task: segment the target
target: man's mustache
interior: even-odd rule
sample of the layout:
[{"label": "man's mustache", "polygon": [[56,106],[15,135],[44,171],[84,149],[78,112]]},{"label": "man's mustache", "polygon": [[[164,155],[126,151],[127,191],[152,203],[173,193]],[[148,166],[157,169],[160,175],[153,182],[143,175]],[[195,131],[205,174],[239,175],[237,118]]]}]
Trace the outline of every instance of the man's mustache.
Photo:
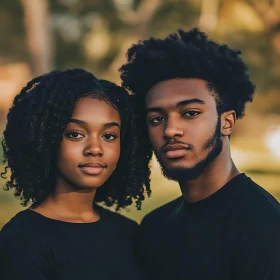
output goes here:
[{"label": "man's mustache", "polygon": [[179,144],[183,146],[188,149],[192,149],[193,147],[193,145],[192,144],[180,141],[178,139],[174,138],[170,139],[160,148],[160,153],[163,153],[165,148],[170,145],[171,146],[177,144]]}]

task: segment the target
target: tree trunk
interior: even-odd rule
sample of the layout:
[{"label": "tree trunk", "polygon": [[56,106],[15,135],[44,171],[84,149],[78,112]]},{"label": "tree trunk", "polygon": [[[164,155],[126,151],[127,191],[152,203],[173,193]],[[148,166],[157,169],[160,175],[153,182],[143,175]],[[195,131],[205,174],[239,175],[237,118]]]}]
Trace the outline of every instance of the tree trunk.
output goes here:
[{"label": "tree trunk", "polygon": [[34,75],[36,76],[49,71],[52,69],[52,56],[53,52],[52,46],[52,42],[49,18],[49,11],[48,0],[21,0],[23,6],[24,12],[24,16],[26,35],[26,40],[31,59],[31,67]]},{"label": "tree trunk", "polygon": [[210,32],[215,30],[217,26],[218,22],[218,15],[220,0],[210,0],[212,1],[206,0],[202,0],[201,13],[199,20],[199,27],[205,31],[210,31]]}]

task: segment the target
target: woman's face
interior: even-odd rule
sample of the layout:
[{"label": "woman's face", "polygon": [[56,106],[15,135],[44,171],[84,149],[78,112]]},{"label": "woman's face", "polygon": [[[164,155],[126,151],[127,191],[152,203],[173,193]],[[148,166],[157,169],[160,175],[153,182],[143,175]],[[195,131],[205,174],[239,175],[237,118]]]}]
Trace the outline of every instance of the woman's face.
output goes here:
[{"label": "woman's face", "polygon": [[79,98],[76,103],[71,117],[65,129],[59,151],[57,161],[57,168],[58,172],[57,179],[57,184],[62,184],[66,187],[85,188],[91,189],[101,187],[111,175],[115,169],[120,156],[120,131],[121,123],[119,114],[115,108],[104,101],[90,97]]}]

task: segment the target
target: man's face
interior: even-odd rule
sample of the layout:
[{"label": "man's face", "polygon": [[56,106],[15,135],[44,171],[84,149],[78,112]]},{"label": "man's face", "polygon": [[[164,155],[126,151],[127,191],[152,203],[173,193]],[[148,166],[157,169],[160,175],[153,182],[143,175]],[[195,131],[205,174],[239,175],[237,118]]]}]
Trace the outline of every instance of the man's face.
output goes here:
[{"label": "man's face", "polygon": [[160,164],[161,164],[163,173],[167,178],[175,180],[190,180],[198,177],[209,164],[221,153],[223,145],[221,131],[221,121],[216,108],[216,101],[209,91],[206,81],[199,79],[172,79],[155,84],[148,92],[146,98],[146,112],[148,129],[151,142],[155,153]]}]

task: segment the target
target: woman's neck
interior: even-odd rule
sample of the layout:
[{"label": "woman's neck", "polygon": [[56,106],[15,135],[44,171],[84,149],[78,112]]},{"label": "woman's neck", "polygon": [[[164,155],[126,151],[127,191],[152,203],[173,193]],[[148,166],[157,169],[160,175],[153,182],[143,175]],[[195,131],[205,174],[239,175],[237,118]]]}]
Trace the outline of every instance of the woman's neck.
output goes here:
[{"label": "woman's neck", "polygon": [[62,184],[56,184],[54,191],[49,197],[39,205],[30,209],[50,218],[67,222],[80,223],[86,223],[98,221],[100,218],[99,213],[95,210],[93,206],[96,193],[96,188],[87,189],[77,188],[66,186]]}]

